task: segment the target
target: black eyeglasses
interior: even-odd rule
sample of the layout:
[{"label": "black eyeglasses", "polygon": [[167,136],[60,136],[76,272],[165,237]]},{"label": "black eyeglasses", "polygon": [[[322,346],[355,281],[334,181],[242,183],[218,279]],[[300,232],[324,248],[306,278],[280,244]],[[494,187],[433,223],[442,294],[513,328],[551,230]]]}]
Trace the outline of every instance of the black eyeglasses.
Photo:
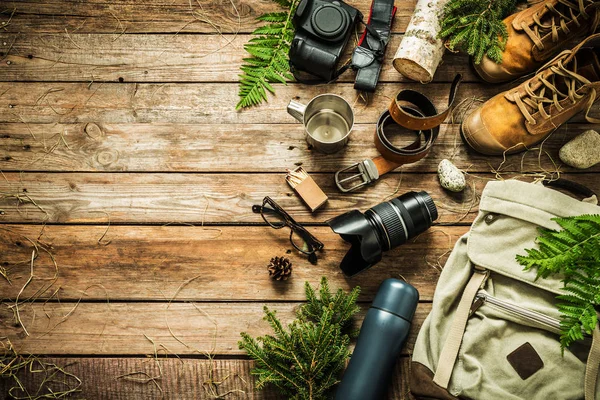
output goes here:
[{"label": "black eyeglasses", "polygon": [[322,250],[325,245],[321,242],[296,221],[273,200],[268,196],[263,199],[262,205],[253,205],[251,210],[255,213],[260,213],[263,219],[267,224],[275,229],[280,229],[287,226],[291,229],[290,236],[290,241],[294,248],[303,253],[309,256],[309,261],[316,264],[317,258],[316,252]]}]

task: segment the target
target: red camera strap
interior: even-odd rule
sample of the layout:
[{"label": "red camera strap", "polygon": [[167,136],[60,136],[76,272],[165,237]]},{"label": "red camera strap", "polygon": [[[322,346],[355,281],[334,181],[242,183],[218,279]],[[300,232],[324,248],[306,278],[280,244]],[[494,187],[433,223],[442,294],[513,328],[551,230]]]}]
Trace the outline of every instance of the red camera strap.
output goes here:
[{"label": "red camera strap", "polygon": [[373,0],[365,29],[352,56],[352,67],[357,70],[354,88],[361,91],[370,92],[374,92],[380,75],[385,50],[389,41],[393,19],[397,9],[394,5],[394,0]]}]

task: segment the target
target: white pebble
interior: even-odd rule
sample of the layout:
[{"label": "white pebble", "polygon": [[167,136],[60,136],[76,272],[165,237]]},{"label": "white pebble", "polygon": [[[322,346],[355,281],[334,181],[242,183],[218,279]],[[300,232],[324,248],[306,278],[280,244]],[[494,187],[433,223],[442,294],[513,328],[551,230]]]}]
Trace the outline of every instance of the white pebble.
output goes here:
[{"label": "white pebble", "polygon": [[442,187],[453,192],[459,192],[463,191],[466,185],[466,180],[463,172],[458,169],[453,163],[446,159],[443,159],[438,166],[438,176]]}]

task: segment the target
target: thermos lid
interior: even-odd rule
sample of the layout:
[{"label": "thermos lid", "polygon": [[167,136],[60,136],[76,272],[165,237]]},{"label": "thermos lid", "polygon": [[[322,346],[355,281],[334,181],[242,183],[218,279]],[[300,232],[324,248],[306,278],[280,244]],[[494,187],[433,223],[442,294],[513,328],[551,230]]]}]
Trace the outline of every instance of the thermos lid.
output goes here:
[{"label": "thermos lid", "polygon": [[390,278],[382,282],[372,304],[373,307],[395,314],[410,322],[414,315],[419,299],[419,293],[413,286],[401,280]]}]

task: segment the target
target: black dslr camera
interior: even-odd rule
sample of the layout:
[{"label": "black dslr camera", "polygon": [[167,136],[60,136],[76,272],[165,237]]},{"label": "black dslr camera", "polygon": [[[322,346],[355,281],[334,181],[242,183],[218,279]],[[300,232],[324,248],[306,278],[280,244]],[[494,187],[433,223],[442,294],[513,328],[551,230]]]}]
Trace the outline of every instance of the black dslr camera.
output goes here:
[{"label": "black dslr camera", "polygon": [[289,53],[290,63],[295,69],[308,72],[329,82],[336,77],[336,66],[343,51],[351,35],[353,28],[358,21],[362,19],[362,14],[356,9],[346,4],[342,1],[314,0],[302,0],[296,10],[293,20],[296,31]]}]

